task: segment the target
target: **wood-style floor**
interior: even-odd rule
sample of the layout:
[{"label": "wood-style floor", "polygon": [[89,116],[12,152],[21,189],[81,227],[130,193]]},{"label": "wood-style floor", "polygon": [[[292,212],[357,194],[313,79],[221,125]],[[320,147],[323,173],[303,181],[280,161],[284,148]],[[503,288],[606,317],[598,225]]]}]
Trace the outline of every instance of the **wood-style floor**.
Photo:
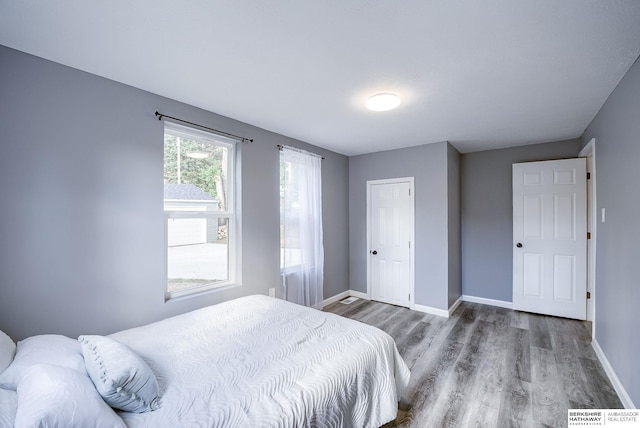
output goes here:
[{"label": "wood-style floor", "polygon": [[397,420],[384,427],[567,427],[567,409],[574,408],[623,408],[622,404],[591,347],[590,323],[520,312],[502,308],[464,302],[449,319],[386,304],[360,299],[349,305],[337,302],[327,306],[324,310],[378,327],[393,337],[400,353],[411,370],[411,382],[402,399]]}]

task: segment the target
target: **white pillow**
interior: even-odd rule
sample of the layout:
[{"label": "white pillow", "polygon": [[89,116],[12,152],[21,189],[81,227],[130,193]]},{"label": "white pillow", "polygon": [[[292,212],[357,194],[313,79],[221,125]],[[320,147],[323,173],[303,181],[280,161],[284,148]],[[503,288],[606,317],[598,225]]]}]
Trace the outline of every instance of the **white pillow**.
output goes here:
[{"label": "white pillow", "polygon": [[105,427],[125,427],[124,422],[101,398],[88,376],[81,372],[68,368],[46,364],[37,364],[28,369],[17,386],[18,404],[15,422],[16,427],[62,427],[66,428]]},{"label": "white pillow", "polygon": [[146,363],[129,347],[110,338],[93,335],[85,335],[78,338],[82,346],[86,369],[98,392],[108,404],[115,408],[126,411],[140,413],[151,411],[159,408],[159,389],[156,377]]},{"label": "white pillow", "polygon": [[77,370],[86,373],[83,356],[80,345],[77,341],[65,336],[57,335],[40,335],[33,336],[18,342],[15,358],[9,367],[0,374],[0,387],[15,390],[22,377],[25,373],[27,369],[36,364],[52,364]]},{"label": "white pillow", "polygon": [[0,374],[10,365],[14,358],[16,351],[16,345],[10,337],[4,333],[5,332],[0,331]]}]

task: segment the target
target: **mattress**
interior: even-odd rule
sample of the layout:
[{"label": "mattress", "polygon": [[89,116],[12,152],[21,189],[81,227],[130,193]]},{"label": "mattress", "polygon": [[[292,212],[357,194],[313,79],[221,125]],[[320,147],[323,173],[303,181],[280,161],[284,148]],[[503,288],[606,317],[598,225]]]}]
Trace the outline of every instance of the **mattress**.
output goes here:
[{"label": "mattress", "polygon": [[391,337],[377,328],[332,314],[264,296],[248,296],[191,312],[141,327],[114,333],[111,337],[131,347],[146,361],[157,376],[162,396],[161,407],[153,412],[138,414],[119,413],[128,427],[169,427],[188,426],[211,427],[289,427],[306,426],[339,427],[378,427],[395,418],[399,398],[408,383],[410,374]]}]

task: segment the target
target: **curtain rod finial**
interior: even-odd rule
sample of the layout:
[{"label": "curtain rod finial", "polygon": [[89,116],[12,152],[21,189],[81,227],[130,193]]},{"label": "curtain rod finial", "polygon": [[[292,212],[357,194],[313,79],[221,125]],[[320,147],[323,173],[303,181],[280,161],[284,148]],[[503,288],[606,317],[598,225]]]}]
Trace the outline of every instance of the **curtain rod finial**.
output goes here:
[{"label": "curtain rod finial", "polygon": [[229,133],[195,123],[181,119],[171,116],[160,113],[156,110],[155,114],[158,118],[158,120],[162,120],[162,118],[166,117],[171,120],[180,122],[185,123],[189,125],[194,126],[208,130],[221,135],[222,136],[232,137],[240,142],[253,142],[253,139],[250,139]]}]

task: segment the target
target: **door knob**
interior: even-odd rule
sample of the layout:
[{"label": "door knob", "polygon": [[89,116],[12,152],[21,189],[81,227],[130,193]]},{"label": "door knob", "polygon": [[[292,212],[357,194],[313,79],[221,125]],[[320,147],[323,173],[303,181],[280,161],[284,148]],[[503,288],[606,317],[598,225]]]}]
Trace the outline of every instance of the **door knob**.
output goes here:
[{"label": "door knob", "polygon": [[371,253],[371,254],[376,255],[377,255],[377,251],[375,250],[374,249]]},{"label": "door knob", "polygon": [[517,242],[516,247],[521,248],[523,247],[523,244],[522,243],[518,243]]}]

